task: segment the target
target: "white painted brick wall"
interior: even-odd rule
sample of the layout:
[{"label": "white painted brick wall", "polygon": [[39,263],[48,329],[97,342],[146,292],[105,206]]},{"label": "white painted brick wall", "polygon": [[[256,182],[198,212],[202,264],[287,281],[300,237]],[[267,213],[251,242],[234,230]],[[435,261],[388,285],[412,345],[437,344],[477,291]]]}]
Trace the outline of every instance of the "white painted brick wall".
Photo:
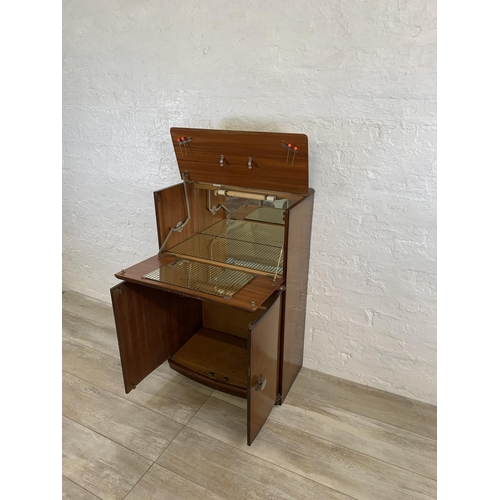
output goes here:
[{"label": "white painted brick wall", "polygon": [[436,7],[435,0],[332,0],[275,2],[263,1],[200,1],[64,0],[63,5],[63,230],[63,287],[108,301],[115,272],[153,254],[157,248],[152,191],[180,181],[168,133],[171,126],[307,133],[310,143],[310,185],[316,189],[304,362],[306,367],[435,404],[436,392]]}]

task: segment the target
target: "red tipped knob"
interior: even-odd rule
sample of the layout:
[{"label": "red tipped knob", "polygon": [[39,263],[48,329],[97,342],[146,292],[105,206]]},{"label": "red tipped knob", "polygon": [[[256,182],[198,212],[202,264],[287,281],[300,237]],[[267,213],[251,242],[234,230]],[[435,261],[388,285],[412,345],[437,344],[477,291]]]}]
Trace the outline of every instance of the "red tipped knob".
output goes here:
[{"label": "red tipped knob", "polygon": [[294,149],[294,151],[298,151],[298,147],[296,146],[292,149]]},{"label": "red tipped knob", "polygon": [[181,140],[184,141],[185,139],[185,137],[181,137]]},{"label": "red tipped knob", "polygon": [[289,147],[287,148],[291,148],[292,146],[292,145],[290,142],[287,146]]},{"label": "red tipped knob", "polygon": [[182,140],[179,138],[178,137],[177,142],[180,142]]}]

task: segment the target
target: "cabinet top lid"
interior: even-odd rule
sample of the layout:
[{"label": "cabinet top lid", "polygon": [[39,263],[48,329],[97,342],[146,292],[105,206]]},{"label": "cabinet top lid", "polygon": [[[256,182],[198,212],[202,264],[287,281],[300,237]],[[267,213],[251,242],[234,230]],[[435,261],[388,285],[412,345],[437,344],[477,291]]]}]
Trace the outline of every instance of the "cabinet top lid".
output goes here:
[{"label": "cabinet top lid", "polygon": [[260,132],[182,128],[170,128],[174,150],[181,175],[184,171],[188,171],[190,180],[196,182],[263,190],[308,194],[308,137],[303,134],[280,132]]}]

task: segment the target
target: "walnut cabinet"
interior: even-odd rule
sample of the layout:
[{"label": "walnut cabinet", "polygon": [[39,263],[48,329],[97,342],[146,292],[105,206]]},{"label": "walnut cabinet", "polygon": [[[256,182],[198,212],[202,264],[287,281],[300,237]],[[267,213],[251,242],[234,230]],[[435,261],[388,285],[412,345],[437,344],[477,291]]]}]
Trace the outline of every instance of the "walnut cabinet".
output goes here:
[{"label": "walnut cabinet", "polygon": [[146,260],[116,273],[119,282],[111,291],[125,390],[127,394],[164,362],[168,362],[172,369],[202,384],[247,400],[247,441],[250,446],[264,424],[274,405],[283,403],[302,365],[311,226],[314,194],[308,183],[308,150],[307,135],[299,134],[171,128],[171,138],[181,177],[181,183],[154,192],[154,199],[158,237],[158,253]]}]

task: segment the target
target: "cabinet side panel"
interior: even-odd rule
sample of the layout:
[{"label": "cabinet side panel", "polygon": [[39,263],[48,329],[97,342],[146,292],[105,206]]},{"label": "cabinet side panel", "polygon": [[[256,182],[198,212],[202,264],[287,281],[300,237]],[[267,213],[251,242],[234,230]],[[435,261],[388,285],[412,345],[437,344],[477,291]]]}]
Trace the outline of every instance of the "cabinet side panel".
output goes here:
[{"label": "cabinet side panel", "polygon": [[283,321],[281,349],[282,366],[280,384],[280,392],[283,400],[286,396],[302,366],[304,345],[305,322],[307,299],[307,286],[310,252],[310,246],[314,193],[311,188],[309,196],[286,212],[286,243],[287,247],[286,262],[286,289],[283,302]]},{"label": "cabinet side panel", "polygon": [[[167,236],[171,227],[176,227],[179,222],[184,222],[187,217],[187,211],[183,183],[181,183],[155,192],[154,195],[159,248]],[[197,223],[194,217],[195,209],[194,188],[192,184],[188,183],[187,188],[188,196],[190,205],[191,219],[181,232],[172,232],[168,242],[167,248],[177,244],[194,235],[198,231]]]},{"label": "cabinet side panel", "polygon": [[[187,217],[187,212],[183,182],[182,183],[154,192],[156,218],[158,239],[160,247],[167,236],[171,227],[176,227],[179,222],[184,222]],[[208,191],[203,189],[196,189],[192,183],[188,182],[187,187],[191,219],[186,225],[181,232],[172,232],[167,244],[166,248],[169,248],[193,236],[198,232],[202,231],[208,227],[225,218],[225,212],[222,208],[213,216],[207,207],[207,201]],[[219,197],[215,200],[218,203],[225,203],[225,197]]]}]

